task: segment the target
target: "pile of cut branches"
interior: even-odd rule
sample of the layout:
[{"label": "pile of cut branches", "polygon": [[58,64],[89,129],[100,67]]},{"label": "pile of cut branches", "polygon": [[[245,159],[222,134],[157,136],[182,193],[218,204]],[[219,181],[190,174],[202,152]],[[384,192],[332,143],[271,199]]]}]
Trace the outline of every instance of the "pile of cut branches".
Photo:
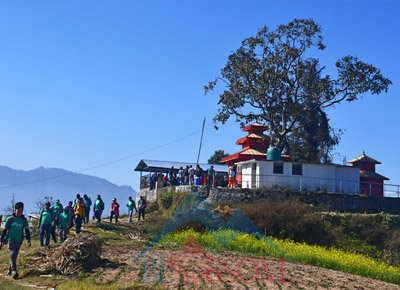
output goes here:
[{"label": "pile of cut branches", "polygon": [[82,234],[70,237],[60,246],[47,251],[36,252],[27,259],[27,264],[34,266],[26,272],[26,276],[32,275],[53,274],[65,274],[67,275],[74,274],[80,271],[87,271],[97,267],[101,262],[101,257],[103,242],[101,239],[94,234],[90,233],[82,233]]},{"label": "pile of cut branches", "polygon": [[80,270],[89,270],[97,266],[101,259],[100,257],[103,243],[100,238],[93,234],[85,233],[68,239],[55,251],[51,254],[50,261],[52,261],[54,269],[58,272],[65,274],[73,274]]}]

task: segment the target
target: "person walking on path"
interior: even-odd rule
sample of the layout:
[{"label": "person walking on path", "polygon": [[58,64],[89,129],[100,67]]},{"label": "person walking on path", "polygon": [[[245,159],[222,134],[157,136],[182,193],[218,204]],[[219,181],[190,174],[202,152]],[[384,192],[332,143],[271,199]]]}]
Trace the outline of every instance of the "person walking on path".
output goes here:
[{"label": "person walking on path", "polygon": [[53,218],[54,220],[51,227],[51,235],[54,242],[55,243],[57,243],[56,232],[56,228],[57,228],[59,224],[59,219],[62,212],[63,214],[63,207],[59,199],[57,199],[55,204],[51,207],[52,213],[53,211]]},{"label": "person walking on path", "polygon": [[0,240],[0,251],[5,241],[6,234],[8,237],[8,246],[10,261],[10,265],[7,272],[7,276],[12,276],[13,279],[18,279],[19,275],[17,271],[17,259],[19,252],[21,246],[24,238],[24,231],[28,247],[32,246],[31,245],[31,240],[28,221],[23,214],[24,204],[21,202],[17,202],[14,207],[15,211],[12,216],[11,216],[6,220],[4,229],[3,229]]},{"label": "person walking on path", "polygon": [[112,223],[112,219],[114,215],[115,217],[115,222],[118,223],[119,211],[119,207],[120,207],[118,203],[117,204],[117,199],[115,198],[114,197],[111,205],[111,208],[110,223]]},{"label": "person walking on path", "polygon": [[[52,226],[54,222],[54,216],[53,212],[50,207],[50,202],[46,202],[44,206],[44,209],[40,212],[38,225],[40,242],[40,246],[44,246],[48,247],[49,246],[51,231]],[[44,237],[45,239],[45,245],[44,242]]]},{"label": "person walking on path", "polygon": [[133,222],[132,221],[133,210],[135,210],[136,213],[137,211],[137,210],[135,202],[132,198],[131,195],[128,200],[127,206],[128,210],[129,219],[129,223]]},{"label": "person walking on path", "polygon": [[74,211],[73,202],[71,201],[69,201],[67,208],[68,209],[69,219],[69,225],[68,232],[69,234],[69,230],[74,226]]},{"label": "person walking on path", "polygon": [[77,206],[74,208],[75,226],[76,232],[78,235],[81,231],[82,222],[85,217],[85,208],[81,199],[79,199],[78,202]]},{"label": "person walking on path", "polygon": [[83,201],[85,209],[85,214],[84,223],[88,223],[89,221],[90,212],[90,208],[92,204],[92,200],[85,194],[84,193],[83,200]]},{"label": "person walking on path", "polygon": [[147,205],[147,203],[144,197],[145,196],[140,196],[140,198],[138,202],[138,221],[140,221],[142,215],[142,219],[145,220],[145,209]]},{"label": "person walking on path", "polygon": [[60,243],[63,243],[67,238],[68,233],[69,229],[69,223],[70,221],[69,208],[65,206],[64,211],[60,216],[59,221],[58,230],[60,241]]},{"label": "person walking on path", "polygon": [[94,210],[95,218],[97,219],[97,223],[100,223],[101,221],[102,211],[103,213],[104,207],[104,203],[101,197],[101,195],[98,195],[94,205]]}]

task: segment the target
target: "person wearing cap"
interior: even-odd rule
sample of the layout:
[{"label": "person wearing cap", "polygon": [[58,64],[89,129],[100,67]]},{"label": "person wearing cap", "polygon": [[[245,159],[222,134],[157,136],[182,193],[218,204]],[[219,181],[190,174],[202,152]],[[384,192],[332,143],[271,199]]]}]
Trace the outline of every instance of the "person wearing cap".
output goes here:
[{"label": "person wearing cap", "polygon": [[40,246],[44,247],[44,236],[46,239],[45,246],[48,247],[49,245],[51,232],[51,228],[54,221],[54,216],[53,212],[50,207],[50,202],[46,202],[44,206],[44,209],[40,212],[38,225],[40,242]]},{"label": "person wearing cap", "polygon": [[80,199],[78,199],[77,204],[74,209],[75,225],[76,233],[79,234],[81,230],[82,222],[85,216],[85,208],[82,200]]},{"label": "person wearing cap", "polygon": [[24,231],[28,247],[32,246],[31,245],[31,240],[28,221],[23,214],[24,204],[21,202],[17,202],[15,205],[15,211],[12,216],[8,217],[5,223],[5,226],[2,232],[0,240],[0,251],[5,241],[6,234],[8,237],[8,246],[10,261],[10,265],[7,272],[7,276],[12,276],[13,279],[18,279],[19,276],[17,270],[17,259],[22,242],[24,238]]},{"label": "person wearing cap", "polygon": [[63,212],[63,207],[59,199],[57,199],[55,204],[51,206],[51,210],[53,211],[53,215],[54,221],[51,228],[51,235],[54,242],[57,243],[56,234],[56,228],[57,228],[59,224],[59,220],[60,216]]},{"label": "person wearing cap", "polygon": [[115,198],[114,197],[111,205],[111,208],[110,223],[112,223],[112,219],[114,215],[115,217],[115,222],[118,223],[119,211],[119,207],[120,207],[118,203],[117,204],[117,199]]},{"label": "person wearing cap", "polygon": [[95,200],[93,211],[94,209],[95,218],[97,219],[97,223],[100,223],[101,221],[102,211],[103,213],[104,207],[104,203],[101,197],[101,195],[98,195],[96,201]]},{"label": "person wearing cap", "polygon": [[144,197],[145,196],[140,196],[140,198],[138,202],[138,221],[140,221],[142,215],[143,220],[145,220],[145,208],[147,207],[147,203]]},{"label": "person wearing cap", "polygon": [[65,207],[62,214],[60,215],[59,220],[58,230],[60,241],[60,243],[63,243],[67,238],[69,227],[70,217],[69,212],[69,208],[67,207]]},{"label": "person wearing cap", "polygon": [[128,199],[128,203],[127,204],[129,219],[129,223],[133,222],[132,221],[133,210],[135,210],[136,213],[137,211],[137,210],[135,202],[132,198],[131,195]]}]

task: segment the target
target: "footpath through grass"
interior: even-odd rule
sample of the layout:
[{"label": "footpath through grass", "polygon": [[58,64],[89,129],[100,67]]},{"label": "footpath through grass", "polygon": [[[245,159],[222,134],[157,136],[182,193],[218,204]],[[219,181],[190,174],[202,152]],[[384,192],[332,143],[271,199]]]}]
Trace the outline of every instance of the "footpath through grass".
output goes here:
[{"label": "footpath through grass", "polygon": [[400,284],[400,268],[388,265],[366,256],[332,248],[328,249],[320,246],[314,246],[302,243],[297,243],[292,241],[261,237],[259,239],[252,235],[232,230],[220,230],[212,232],[199,233],[192,230],[188,230],[175,233],[165,236],[160,242],[161,244],[172,247],[181,246],[185,244],[189,237],[194,237],[200,245],[206,248],[220,250],[227,250],[256,255],[261,256],[267,256],[275,258],[283,258],[291,262],[297,262],[359,275],[392,283]]}]

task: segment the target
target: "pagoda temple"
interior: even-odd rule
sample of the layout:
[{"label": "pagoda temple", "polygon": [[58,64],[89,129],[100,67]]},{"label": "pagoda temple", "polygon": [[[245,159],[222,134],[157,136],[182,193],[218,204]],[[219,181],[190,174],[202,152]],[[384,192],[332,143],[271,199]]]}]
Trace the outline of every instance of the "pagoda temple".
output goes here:
[{"label": "pagoda temple", "polygon": [[366,195],[383,196],[384,190],[384,180],[389,180],[388,178],[381,175],[375,172],[376,164],[380,164],[382,163],[366,155],[363,150],[363,153],[357,157],[347,162],[347,163],[351,164],[355,167],[359,168],[360,172],[360,193]]},{"label": "pagoda temple", "polygon": [[258,160],[266,160],[266,151],[269,145],[269,140],[268,136],[264,135],[263,133],[268,127],[259,123],[254,123],[245,127],[241,130],[248,133],[248,135],[241,138],[236,141],[236,145],[242,145],[242,150],[238,152],[231,155],[225,157],[221,159],[221,163],[229,165],[233,165],[234,163],[253,159]]}]

